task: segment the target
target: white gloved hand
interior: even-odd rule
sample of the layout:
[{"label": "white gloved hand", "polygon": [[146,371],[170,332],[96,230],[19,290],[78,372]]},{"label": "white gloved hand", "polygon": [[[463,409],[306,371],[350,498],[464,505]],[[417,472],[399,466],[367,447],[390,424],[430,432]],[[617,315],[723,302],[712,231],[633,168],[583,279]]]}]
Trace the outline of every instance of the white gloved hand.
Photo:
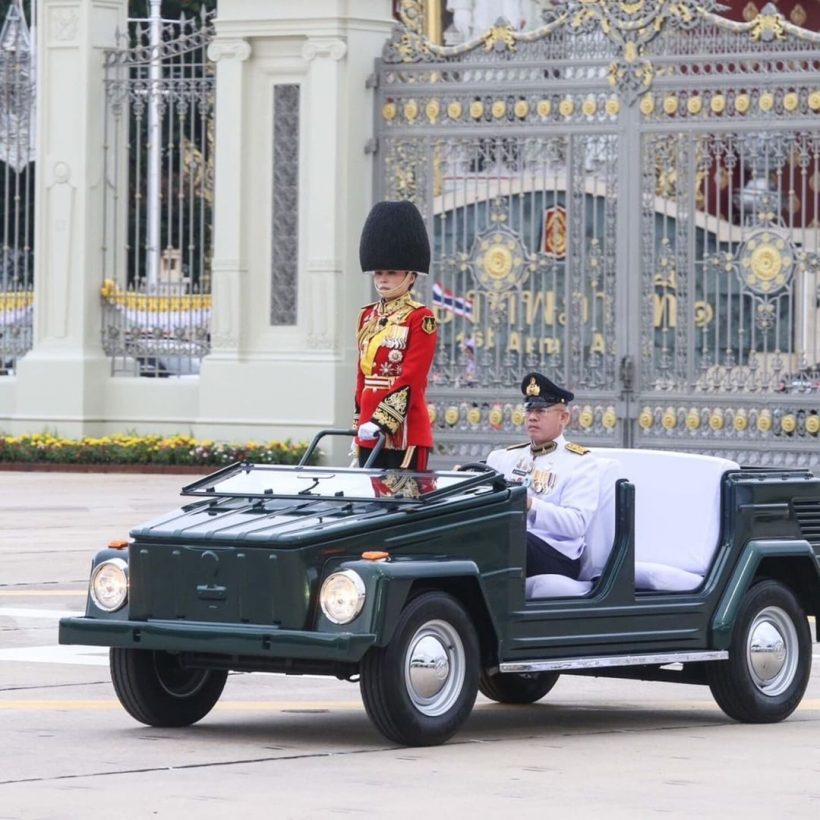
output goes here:
[{"label": "white gloved hand", "polygon": [[381,432],[381,429],[374,422],[367,422],[359,426],[358,431],[358,438],[363,441],[376,439]]}]

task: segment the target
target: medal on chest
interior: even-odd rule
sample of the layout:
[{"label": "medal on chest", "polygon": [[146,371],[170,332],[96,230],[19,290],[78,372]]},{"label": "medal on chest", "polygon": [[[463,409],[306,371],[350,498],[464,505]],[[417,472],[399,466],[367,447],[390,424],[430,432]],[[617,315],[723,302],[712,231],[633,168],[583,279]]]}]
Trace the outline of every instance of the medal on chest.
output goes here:
[{"label": "medal on chest", "polygon": [[382,347],[388,348],[391,352],[395,351],[401,353],[402,350],[406,348],[408,333],[408,329],[406,326],[393,324],[388,327],[381,343]]},{"label": "medal on chest", "polygon": [[540,468],[534,470],[531,477],[531,487],[536,494],[543,495],[549,495],[554,489],[557,479],[555,473],[550,470]]}]

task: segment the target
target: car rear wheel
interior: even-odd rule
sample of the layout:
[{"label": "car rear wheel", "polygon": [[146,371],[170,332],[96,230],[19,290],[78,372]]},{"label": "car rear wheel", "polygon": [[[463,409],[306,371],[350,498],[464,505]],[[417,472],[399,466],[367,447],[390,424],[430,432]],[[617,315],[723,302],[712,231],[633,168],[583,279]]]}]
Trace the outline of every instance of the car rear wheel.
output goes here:
[{"label": "car rear wheel", "polygon": [[477,694],[479,649],[475,629],[468,614],[456,599],[442,592],[427,592],[411,600],[401,614],[392,640],[386,647],[369,649],[360,666],[360,686],[366,711],[378,730],[391,741],[412,746],[436,745],[444,742],[454,734],[470,714]]},{"label": "car rear wheel", "polygon": [[138,721],[151,726],[164,727],[186,726],[197,722],[210,712],[222,693],[227,677],[227,671],[187,668],[180,663],[177,655],[166,652],[113,647],[110,651],[110,667],[112,680],[118,699],[127,712]]},{"label": "car rear wheel", "polygon": [[484,696],[499,703],[510,704],[528,704],[536,702],[545,696],[555,686],[560,674],[556,672],[498,674],[491,675],[484,669],[480,675],[479,689]]},{"label": "car rear wheel", "polygon": [[792,591],[779,582],[769,580],[758,583],[749,590],[741,603],[730,643],[728,660],[709,664],[707,673],[710,688],[718,704],[728,716],[743,722],[766,723],[781,721],[790,715],[801,701],[809,680],[811,668],[811,634],[805,614]]}]

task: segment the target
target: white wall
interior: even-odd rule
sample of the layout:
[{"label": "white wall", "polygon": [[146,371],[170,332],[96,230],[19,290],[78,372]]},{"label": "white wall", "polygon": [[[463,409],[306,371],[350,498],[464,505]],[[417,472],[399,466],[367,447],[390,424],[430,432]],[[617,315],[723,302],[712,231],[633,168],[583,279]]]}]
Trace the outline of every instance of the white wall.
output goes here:
[{"label": "white wall", "polygon": [[116,27],[124,25],[127,0],[40,0],[37,33],[37,150],[35,243],[34,348],[18,362],[17,374],[0,394],[0,425],[15,432],[51,427],[70,435],[86,431],[90,419],[99,419],[103,413],[105,380],[109,365],[102,352],[100,339],[99,272],[101,239],[103,171],[103,50],[113,46]]},{"label": "white wall", "polygon": [[[126,0],[42,0],[38,48],[39,140],[35,346],[19,363],[17,376],[0,379],[0,432],[35,432],[47,427],[68,436],[127,430],[188,433],[227,440],[310,437],[317,429],[351,424],[355,365],[354,324],[359,306],[371,298],[370,283],[358,266],[358,236],[372,201],[372,160],[363,150],[373,128],[373,95],[364,86],[392,26],[390,0],[233,0],[220,4],[216,38],[209,51],[217,66],[212,354],[205,359],[199,379],[132,379],[113,376],[100,347],[101,170],[103,109],[102,49],[113,45],[113,29],[124,20]],[[294,326],[270,326],[273,86],[277,83],[300,83],[298,307]],[[80,120],[77,129],[64,128],[72,115]]]}]

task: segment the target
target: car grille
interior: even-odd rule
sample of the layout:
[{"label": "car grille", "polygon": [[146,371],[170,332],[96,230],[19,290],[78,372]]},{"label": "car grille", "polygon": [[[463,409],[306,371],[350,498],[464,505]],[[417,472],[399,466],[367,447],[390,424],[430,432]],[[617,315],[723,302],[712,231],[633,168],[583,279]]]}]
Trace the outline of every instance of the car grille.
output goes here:
[{"label": "car grille", "polygon": [[222,547],[183,547],[176,545],[134,543],[129,551],[130,618],[135,619],[175,619],[211,622],[256,624],[303,628],[307,610],[308,593],[306,576],[301,562],[270,549]]},{"label": "car grille", "polygon": [[815,548],[820,547],[820,501],[813,499],[795,499],[792,503],[802,536]]}]

